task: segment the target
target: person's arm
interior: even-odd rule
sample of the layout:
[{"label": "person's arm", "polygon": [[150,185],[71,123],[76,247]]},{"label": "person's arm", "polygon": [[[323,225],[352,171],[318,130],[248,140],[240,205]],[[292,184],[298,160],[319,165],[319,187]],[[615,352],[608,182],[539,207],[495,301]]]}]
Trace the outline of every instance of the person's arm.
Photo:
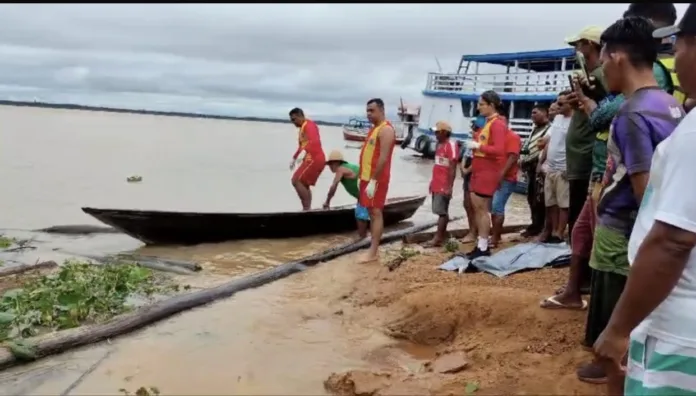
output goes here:
[{"label": "person's arm", "polygon": [[343,167],[339,167],[336,172],[334,178],[330,187],[328,191],[326,200],[323,207],[328,207],[332,198],[333,198],[341,181],[343,177],[350,177],[354,173],[351,171]]},{"label": "person's arm", "polygon": [[[507,159],[502,171],[501,180],[517,161],[519,157],[521,142],[519,136],[515,135],[516,137],[509,138],[507,143],[506,148]],[[510,131],[509,133],[515,133]]]},{"label": "person's arm", "polygon": [[683,106],[686,113],[687,113],[693,109],[695,106],[696,108],[696,99],[691,98],[687,98],[685,101]]},{"label": "person's arm", "polygon": [[297,159],[300,154],[304,149],[303,145],[302,144],[302,138],[304,134],[304,131],[300,131],[298,135],[298,145],[296,150],[294,154],[293,155],[293,160],[297,160]]},{"label": "person's arm", "polygon": [[449,188],[448,190],[450,195],[452,194],[453,190],[454,181],[456,177],[457,164],[458,160],[458,156],[457,143],[450,141],[449,146],[450,144],[450,149],[448,150],[449,158],[448,180],[448,184]]},{"label": "person's arm", "polygon": [[693,182],[693,169],[696,169],[696,159],[692,149],[696,144],[696,134],[689,132],[673,138],[669,145],[669,155],[672,160],[667,160],[662,175],[659,201],[655,203],[655,222],[640,246],[631,267],[625,288],[613,312],[606,331],[619,337],[626,337],[656,308],[665,300],[679,280],[692,251],[696,245],[696,206],[693,202],[693,198],[696,194],[696,186]]},{"label": "person's arm", "polygon": [[483,145],[478,148],[478,150],[485,154],[490,155],[497,156],[501,156],[505,154],[505,145],[506,135],[508,132],[508,128],[502,120],[496,120],[491,124],[489,129],[490,133],[489,139],[492,143],[487,145]]},{"label": "person's arm", "polygon": [[650,168],[654,151],[651,128],[642,116],[637,113],[618,114],[614,127],[613,138],[618,147],[624,162],[636,202],[641,203],[648,180]]},{"label": "person's arm", "polygon": [[608,129],[613,119],[626,99],[622,93],[616,96],[603,102],[595,111],[590,114],[589,122],[592,130],[599,131]]},{"label": "person's arm", "polygon": [[548,144],[546,144],[543,148],[539,156],[539,161],[537,162],[537,166],[536,173],[541,173],[542,167],[545,161],[547,156]]},{"label": "person's arm", "polygon": [[378,180],[387,162],[389,156],[391,152],[391,149],[394,144],[395,140],[395,131],[390,125],[386,125],[381,128],[379,132],[380,148],[380,155],[377,162],[372,178],[374,180]]}]

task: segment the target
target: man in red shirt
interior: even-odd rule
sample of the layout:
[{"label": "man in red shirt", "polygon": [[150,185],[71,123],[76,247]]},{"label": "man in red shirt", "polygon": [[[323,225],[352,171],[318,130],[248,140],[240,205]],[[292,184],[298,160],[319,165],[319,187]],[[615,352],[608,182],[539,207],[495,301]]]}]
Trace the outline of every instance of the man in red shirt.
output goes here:
[{"label": "man in red shirt", "polygon": [[452,128],[447,122],[440,121],[431,129],[435,134],[437,141],[437,145],[435,153],[435,160],[429,189],[432,199],[432,212],[438,216],[438,221],[437,230],[433,239],[426,245],[432,247],[441,246],[446,237],[446,229],[449,221],[448,212],[456,172],[458,155],[458,148],[456,143],[450,139]]},{"label": "man in red shirt", "polygon": [[521,138],[513,131],[508,129],[505,140],[505,150],[506,156],[503,157],[504,163],[501,174],[501,181],[498,188],[495,192],[492,199],[491,217],[492,225],[491,246],[494,247],[500,242],[505,216],[505,207],[508,200],[514,191],[517,183],[518,165],[518,160],[521,148]]},{"label": "man in red shirt", "polygon": [[[313,121],[306,119],[302,109],[298,108],[294,108],[289,113],[291,122],[299,128],[298,139],[298,147],[292,158],[289,167],[291,171],[299,164],[293,175],[291,180],[294,187],[302,204],[303,210],[310,210],[312,198],[310,187],[315,185],[325,166],[325,156],[322,147],[318,127]],[[304,157],[299,156],[304,152]]]}]

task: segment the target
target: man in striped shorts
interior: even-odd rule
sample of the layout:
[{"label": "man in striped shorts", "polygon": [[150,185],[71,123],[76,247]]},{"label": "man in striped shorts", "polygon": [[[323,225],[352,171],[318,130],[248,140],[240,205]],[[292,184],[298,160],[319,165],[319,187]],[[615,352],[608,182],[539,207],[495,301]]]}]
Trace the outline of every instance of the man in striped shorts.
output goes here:
[{"label": "man in striped shorts", "polygon": [[[696,395],[696,250],[696,204],[694,200],[696,189],[693,173],[696,168],[696,157],[693,150],[696,145],[696,113],[690,112],[680,123],[672,134],[658,145],[653,157],[648,183],[629,243],[628,254],[631,267],[625,288],[606,327],[594,345],[595,353],[610,369],[622,372],[622,361],[628,349],[628,354],[624,395]],[[696,92],[696,4],[691,3],[678,26],[657,29],[654,34],[656,38],[676,36],[675,51],[675,67],[684,91],[692,98]]]}]

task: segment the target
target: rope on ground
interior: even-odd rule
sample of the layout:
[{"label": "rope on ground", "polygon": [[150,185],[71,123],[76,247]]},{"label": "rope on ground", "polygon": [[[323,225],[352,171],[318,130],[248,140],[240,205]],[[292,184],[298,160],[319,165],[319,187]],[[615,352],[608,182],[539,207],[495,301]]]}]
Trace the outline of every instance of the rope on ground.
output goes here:
[{"label": "rope on ground", "polygon": [[[196,291],[178,296],[141,308],[134,312],[117,317],[103,324],[80,327],[26,340],[32,347],[34,357],[40,358],[121,335],[184,311],[210,303],[216,300],[231,296],[240,291],[259,287],[286,277],[322,262],[363,249],[371,243],[367,238],[332,248],[296,261],[285,263],[273,268],[211,288]],[[437,220],[384,234],[379,242],[386,243],[399,240],[406,235],[423,231],[437,225]],[[22,362],[8,348],[4,347],[0,349],[0,367],[8,367]],[[456,217],[449,221],[457,220],[462,217]]]}]

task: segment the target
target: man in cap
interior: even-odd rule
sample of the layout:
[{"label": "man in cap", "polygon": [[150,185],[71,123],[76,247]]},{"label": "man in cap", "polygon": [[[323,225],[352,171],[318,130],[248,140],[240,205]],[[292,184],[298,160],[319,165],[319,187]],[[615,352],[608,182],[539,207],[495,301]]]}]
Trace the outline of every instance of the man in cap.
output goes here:
[{"label": "man in cap", "polygon": [[[696,376],[693,369],[696,365],[696,272],[696,205],[693,200],[696,193],[693,172],[696,167],[696,157],[693,152],[696,142],[696,113],[692,112],[684,117],[672,134],[659,144],[652,158],[649,179],[631,235],[628,247],[628,257],[630,268],[626,285],[614,309],[609,322],[594,345],[595,355],[611,364],[617,372],[623,371],[622,360],[628,355],[624,394],[649,395],[696,395]],[[691,3],[678,25],[657,29],[653,35],[657,38],[675,37],[675,68],[682,88],[688,97],[696,97],[696,5]]]},{"label": "man in cap", "polygon": [[[574,111],[568,129],[566,141],[566,154],[567,176],[569,187],[568,228],[572,241],[572,229],[585,203],[587,197],[593,161],[592,156],[595,141],[595,137],[590,124],[588,115],[583,111]],[[584,59],[586,69],[589,75],[585,78],[590,82],[588,88],[597,93],[606,91],[600,58],[600,37],[604,29],[597,26],[590,26],[585,28],[577,34],[566,39],[567,43],[575,48],[578,54],[578,59]],[[571,92],[565,99],[577,110],[579,102],[575,92]]]},{"label": "man in cap", "polygon": [[446,230],[449,219],[448,214],[449,206],[452,195],[453,185],[456,175],[459,151],[456,143],[450,139],[452,128],[448,122],[440,121],[431,129],[435,134],[437,142],[435,153],[435,158],[429,190],[432,200],[432,213],[438,216],[438,223],[436,232],[432,241],[427,244],[432,247],[443,245],[446,237]]},{"label": "man in cap", "polygon": [[[329,154],[326,164],[335,175],[331,186],[329,189],[326,200],[323,205],[323,209],[329,209],[331,200],[335,194],[339,184],[343,186],[346,192],[357,200],[359,199],[359,194],[358,175],[360,170],[358,165],[345,161],[341,152],[336,149]],[[358,234],[361,239],[367,237],[367,230],[370,219],[368,209],[356,202],[355,215],[357,222]]]}]

